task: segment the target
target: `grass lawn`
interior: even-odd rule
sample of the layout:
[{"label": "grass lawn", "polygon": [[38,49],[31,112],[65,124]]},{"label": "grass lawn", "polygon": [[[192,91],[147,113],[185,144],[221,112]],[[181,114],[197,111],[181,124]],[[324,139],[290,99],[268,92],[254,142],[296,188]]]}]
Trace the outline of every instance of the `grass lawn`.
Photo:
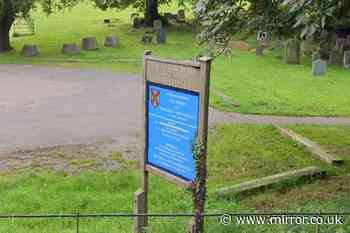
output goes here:
[{"label": "grass lawn", "polygon": [[[211,129],[208,158],[209,168],[207,212],[214,213],[223,212],[236,213],[282,211],[313,212],[317,211],[330,212],[350,212],[350,152],[350,127],[339,128],[314,126],[308,127],[296,126],[292,128],[318,142],[346,159],[346,164],[339,169],[323,164],[312,158],[306,150],[288,139],[280,135],[274,127],[270,126],[236,125],[222,125]],[[1,213],[62,213],[121,212],[128,213],[132,212],[133,194],[138,188],[139,173],[135,170],[135,166],[128,163],[123,170],[116,172],[92,172],[85,171],[73,176],[63,173],[56,173],[44,171],[38,173],[30,172],[20,175],[3,175],[0,179],[0,195]],[[259,194],[243,197],[239,199],[217,199],[211,192],[217,188],[285,171],[314,165],[320,166],[331,174],[328,178],[305,184],[287,184]],[[191,194],[187,191],[180,188],[162,179],[152,175],[150,182],[150,212],[155,213],[175,213],[191,211]],[[25,220],[0,220],[0,232],[34,232],[75,232],[75,220]],[[207,232],[243,232],[247,233],[304,232],[314,232],[313,226],[289,225],[241,226],[234,224],[227,226],[220,225],[218,218],[208,218],[206,224]],[[88,233],[125,232],[131,232],[132,226],[132,220],[127,219],[101,219],[97,220],[81,219],[80,232]],[[172,233],[185,232],[188,219],[184,218],[174,219],[151,219],[151,227],[149,232],[168,232]],[[321,226],[321,232],[350,232],[350,223],[348,219],[346,226]]]},{"label": "grass lawn", "polygon": [[[105,61],[110,59],[121,58],[141,59],[143,52],[148,49],[152,50],[155,56],[179,59],[192,59],[202,50],[196,41],[196,34],[190,29],[179,30],[172,28],[168,28],[168,44],[159,46],[153,45],[148,46],[140,43],[143,30],[137,31],[131,31],[130,14],[135,11],[131,9],[120,11],[100,11],[87,4],[83,4],[69,12],[55,14],[47,17],[38,9],[33,15],[36,26],[36,36],[30,37],[13,38],[12,41],[16,51],[0,55],[0,63],[12,64],[16,63],[43,64],[83,68],[105,69],[123,72],[142,73],[142,62],[125,62],[111,63]],[[331,66],[327,75],[321,78],[316,78],[311,75],[310,61],[306,59],[302,65],[293,66],[284,64],[281,60],[276,59],[276,52],[269,52],[263,57],[256,57],[254,53],[235,50],[232,58],[220,57],[214,62],[211,105],[221,110],[257,114],[325,116],[350,116],[350,109],[348,105],[350,98],[350,93],[348,89],[350,85],[350,71]],[[63,43],[75,42],[79,43],[81,39],[87,36],[97,36],[102,49],[94,52],[85,52],[71,57],[59,54]],[[34,43],[39,45],[42,57],[33,59],[23,58],[18,54],[24,43]],[[121,45],[118,49],[103,48],[103,40],[106,35],[117,35],[120,39]],[[217,92],[221,92],[230,97],[236,102],[240,103],[240,107],[234,107],[220,98]],[[75,58],[90,62],[71,63],[62,61],[56,62],[47,59]],[[102,21],[106,18],[118,19],[113,27],[106,26]],[[178,8],[174,5],[162,9],[163,12],[170,11],[176,12]]]}]

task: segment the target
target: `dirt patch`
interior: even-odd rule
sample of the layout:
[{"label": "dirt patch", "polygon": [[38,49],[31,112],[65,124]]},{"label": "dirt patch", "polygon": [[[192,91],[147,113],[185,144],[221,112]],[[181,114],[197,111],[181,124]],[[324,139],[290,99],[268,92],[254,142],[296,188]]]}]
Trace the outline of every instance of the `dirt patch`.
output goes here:
[{"label": "dirt patch", "polygon": [[36,169],[39,170],[46,170],[61,171],[69,173],[76,173],[84,170],[101,170],[112,171],[121,169],[131,165],[137,165],[140,157],[140,149],[135,145],[121,148],[119,144],[111,140],[85,145],[77,145],[59,146],[47,148],[41,148],[34,150],[19,151],[0,155],[0,173],[5,174],[23,172],[23,171]]}]

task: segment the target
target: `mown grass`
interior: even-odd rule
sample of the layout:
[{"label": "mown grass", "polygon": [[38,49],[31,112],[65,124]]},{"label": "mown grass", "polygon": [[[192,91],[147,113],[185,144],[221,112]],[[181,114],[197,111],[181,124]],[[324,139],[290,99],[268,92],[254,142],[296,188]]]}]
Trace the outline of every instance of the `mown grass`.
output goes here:
[{"label": "mown grass", "polygon": [[[145,30],[132,31],[131,27],[130,14],[136,10],[130,9],[122,11],[101,11],[86,3],[64,13],[57,13],[48,17],[38,9],[33,15],[36,27],[36,35],[31,37],[12,38],[13,44],[16,50],[8,54],[0,54],[0,63],[12,64],[17,63],[41,64],[80,68],[106,69],[121,72],[141,73],[142,69],[141,57],[145,50],[152,50],[155,56],[178,59],[194,59],[204,48],[198,45],[196,34],[190,29],[184,29],[168,28],[168,43],[164,45],[143,45],[140,41]],[[331,66],[326,76],[317,78],[311,75],[311,62],[305,58],[302,65],[286,65],[280,60],[276,58],[277,52],[268,51],[264,57],[256,57],[253,52],[244,52],[234,49],[232,57],[220,57],[214,63],[213,72],[211,105],[221,110],[245,113],[283,115],[334,116],[350,116],[350,110],[348,106],[350,95],[348,89],[350,82],[350,71]],[[62,55],[60,50],[63,43],[79,42],[85,36],[96,36],[101,46],[98,51],[90,52],[83,52],[78,55],[70,56]],[[38,44],[41,54],[41,58],[29,59],[23,58],[18,54],[24,43],[33,43]],[[116,49],[103,48],[104,37],[108,35],[117,35],[120,39],[120,47]],[[236,102],[240,103],[240,107],[234,107],[220,98],[215,92],[221,92],[230,97]],[[140,59],[139,62],[124,62],[111,63],[105,61],[116,58]],[[48,61],[48,59],[74,58],[91,62],[78,62]],[[113,27],[109,27],[102,22],[104,18],[118,19]],[[163,7],[162,12],[176,12],[177,5]]]},{"label": "mown grass", "polygon": [[[209,171],[208,186],[207,213],[240,213],[263,212],[296,212],[349,212],[350,208],[350,160],[346,157],[346,163],[342,169],[338,169],[325,165],[314,159],[306,150],[280,135],[274,127],[270,126],[236,125],[222,125],[211,130],[209,144],[208,165]],[[9,175],[0,177],[0,196],[1,214],[12,213],[78,213],[114,212],[131,213],[133,208],[133,194],[139,187],[139,173],[133,166],[127,167],[117,172],[84,172],[74,175],[44,171],[38,173],[30,172],[14,176]],[[331,177],[321,180],[315,180],[309,183],[297,184],[292,183],[285,185],[253,195],[243,197],[239,199],[217,199],[212,192],[217,188],[289,170],[315,165],[320,166],[330,172]],[[158,177],[151,175],[150,184],[150,213],[191,213],[191,193],[176,186]],[[39,219],[35,220],[1,220],[0,227],[0,232],[51,232],[75,232],[75,220],[60,219],[52,220]],[[257,233],[264,232],[268,233],[283,232],[314,232],[314,226],[294,225],[252,225],[248,226],[237,225],[233,223],[229,226],[219,225],[219,218],[207,218],[206,228],[208,232],[248,232]],[[101,232],[131,232],[133,222],[129,217],[118,219],[80,219],[80,232],[90,233]],[[339,127],[339,131],[328,127],[309,127],[295,126],[306,136],[314,134],[319,135],[324,132],[321,138],[336,150],[341,151],[345,148],[349,148],[349,127]],[[189,218],[178,217],[171,219],[151,218],[149,232],[166,233],[186,232],[186,228]],[[345,226],[321,226],[322,232],[348,232],[350,229],[349,220]]]}]

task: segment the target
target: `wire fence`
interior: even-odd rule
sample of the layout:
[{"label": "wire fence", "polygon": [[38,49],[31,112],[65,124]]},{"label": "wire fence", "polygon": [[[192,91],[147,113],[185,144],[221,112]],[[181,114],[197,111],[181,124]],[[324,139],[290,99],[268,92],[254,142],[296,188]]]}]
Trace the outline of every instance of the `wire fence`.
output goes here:
[{"label": "wire fence", "polygon": [[[129,218],[131,219],[139,217],[158,218],[187,218],[189,219],[195,216],[193,213],[185,213],[163,214],[143,214],[121,213],[78,213],[72,213],[66,214],[62,213],[54,214],[4,214],[0,215],[0,220],[19,220],[32,219],[61,220],[68,219],[74,221],[74,231],[77,233],[82,233],[80,231],[83,219],[91,219],[89,220],[104,219]],[[327,213],[214,213],[202,214],[207,218],[218,218],[218,224],[227,225],[232,222],[232,224],[236,224],[233,218],[256,217],[301,217],[299,216],[308,217],[312,217],[341,216],[345,218],[350,217],[350,213],[342,213],[331,212]],[[321,224],[314,224],[315,230],[316,233],[321,232]],[[245,223],[248,225],[261,224],[257,222],[258,223]]]}]

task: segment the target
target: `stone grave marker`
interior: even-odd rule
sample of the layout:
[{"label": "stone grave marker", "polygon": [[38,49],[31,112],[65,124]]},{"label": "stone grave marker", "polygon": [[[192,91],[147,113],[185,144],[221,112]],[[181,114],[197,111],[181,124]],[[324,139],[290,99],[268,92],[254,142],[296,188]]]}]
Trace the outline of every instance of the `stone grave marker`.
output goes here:
[{"label": "stone grave marker", "polygon": [[157,43],[160,44],[165,44],[166,42],[166,33],[164,28],[159,29],[156,33],[157,39]]},{"label": "stone grave marker", "polygon": [[300,64],[300,41],[296,39],[289,39],[286,43],[285,47],[284,56],[285,62],[288,64]]},{"label": "stone grave marker", "polygon": [[136,29],[140,29],[142,25],[141,19],[139,17],[135,17],[133,20],[133,28]]},{"label": "stone grave marker", "polygon": [[155,30],[156,32],[161,29],[163,28],[162,21],[160,20],[154,20],[153,25],[154,32]]},{"label": "stone grave marker", "polygon": [[105,47],[112,47],[114,48],[118,46],[118,40],[116,36],[107,36],[105,39]]},{"label": "stone grave marker", "polygon": [[259,56],[263,56],[264,54],[263,55],[264,49],[264,48],[260,46],[259,45],[256,49],[256,55]]},{"label": "stone grave marker", "polygon": [[37,45],[33,45],[25,44],[22,49],[21,54],[26,57],[35,57],[40,55]]},{"label": "stone grave marker", "polygon": [[334,48],[336,49],[332,49],[330,53],[329,62],[331,64],[337,65],[341,65],[343,64],[344,54],[343,50],[338,49]]},{"label": "stone grave marker", "polygon": [[66,43],[68,44],[63,44],[62,49],[62,53],[65,54],[76,54],[80,53],[80,50],[77,44],[75,43]]},{"label": "stone grave marker", "polygon": [[350,69],[350,50],[348,50],[344,52],[344,66],[346,69]]},{"label": "stone grave marker", "polygon": [[153,41],[153,36],[149,34],[145,34],[144,36],[143,34],[142,41],[143,43],[147,44],[151,44]]},{"label": "stone grave marker", "polygon": [[98,45],[97,40],[95,37],[86,37],[88,38],[83,38],[82,41],[82,49],[85,50],[96,50],[98,49]]},{"label": "stone grave marker", "polygon": [[314,76],[322,76],[326,74],[327,68],[327,63],[324,61],[320,59],[315,61],[314,61],[312,65],[312,72]]}]

